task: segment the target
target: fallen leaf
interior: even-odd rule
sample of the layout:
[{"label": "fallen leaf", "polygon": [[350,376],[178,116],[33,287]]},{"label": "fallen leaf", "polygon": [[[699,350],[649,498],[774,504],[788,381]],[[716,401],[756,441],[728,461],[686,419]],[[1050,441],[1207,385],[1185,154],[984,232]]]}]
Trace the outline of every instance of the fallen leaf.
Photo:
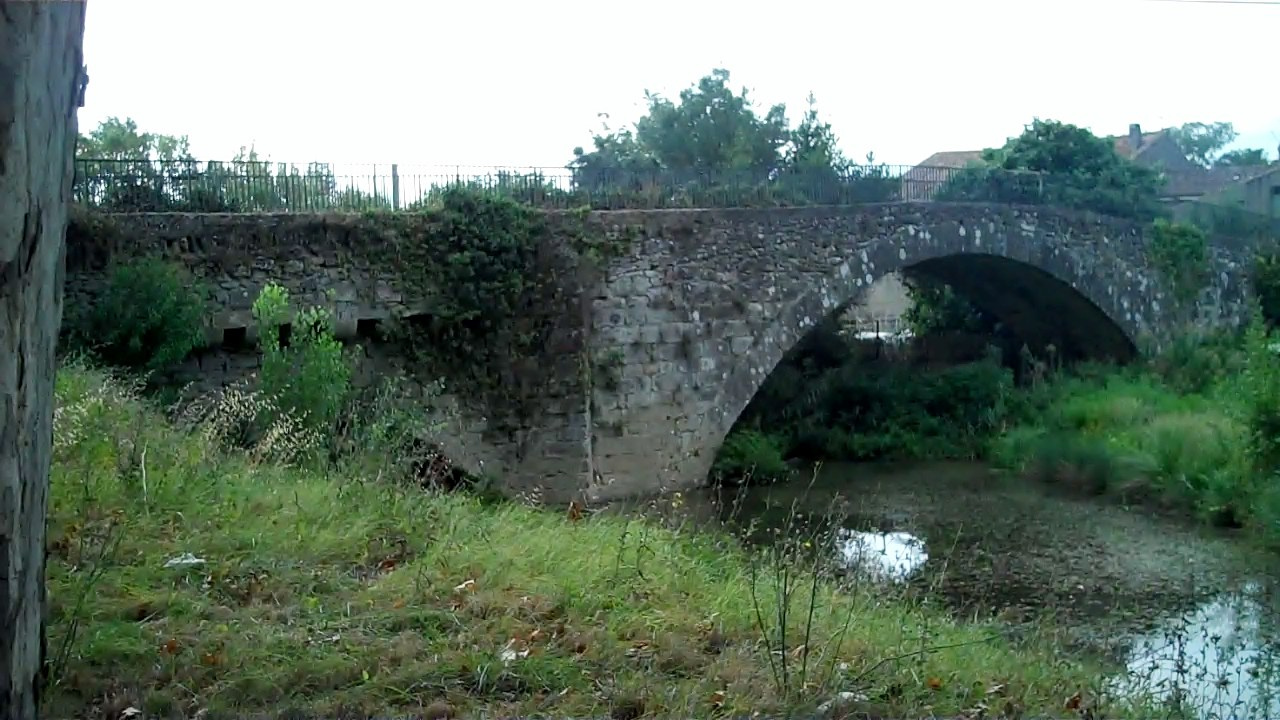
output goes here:
[{"label": "fallen leaf", "polygon": [[943,681],[939,678],[935,677],[928,677],[927,684],[929,688],[936,691],[941,689],[943,685]]},{"label": "fallen leaf", "polygon": [[396,599],[392,605],[393,609],[401,609],[405,607],[405,601],[402,599]]},{"label": "fallen leaf", "polygon": [[528,642],[533,642],[541,638],[543,634],[541,630],[536,628],[528,635]]},{"label": "fallen leaf", "polygon": [[201,659],[202,664],[212,667],[222,665],[222,657],[220,653],[205,653]]},{"label": "fallen leaf", "polygon": [[1067,699],[1064,705],[1065,709],[1070,710],[1077,710],[1080,708],[1082,701],[1082,697],[1080,692],[1076,692],[1074,695]]},{"label": "fallen leaf", "polygon": [[163,644],[162,649],[166,654],[177,654],[180,650],[180,646],[177,640],[172,637]]},{"label": "fallen leaf", "polygon": [[721,691],[715,691],[710,696],[710,703],[714,706],[719,707],[724,703],[726,696],[725,692]]},{"label": "fallen leaf", "polygon": [[581,505],[576,500],[569,503],[568,514],[568,519],[572,522],[576,522],[582,519],[583,514]]}]

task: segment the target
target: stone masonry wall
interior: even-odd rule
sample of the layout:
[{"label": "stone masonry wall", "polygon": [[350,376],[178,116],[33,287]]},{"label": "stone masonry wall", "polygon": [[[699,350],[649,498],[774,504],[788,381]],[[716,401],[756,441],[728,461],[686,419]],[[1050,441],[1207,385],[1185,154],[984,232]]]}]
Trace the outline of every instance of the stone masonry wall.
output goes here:
[{"label": "stone masonry wall", "polygon": [[[267,282],[279,283],[289,291],[295,308],[318,304],[334,311],[338,336],[345,341],[361,340],[366,345],[356,381],[364,385],[406,364],[360,336],[375,323],[430,312],[430,298],[416,296],[402,285],[393,263],[379,262],[376,241],[348,215],[135,214],[93,217],[94,222],[76,224],[68,234],[66,301],[68,308],[92,303],[107,276],[105,269],[114,258],[142,254],[160,254],[187,268],[203,289],[210,312],[204,329],[207,345],[170,373],[169,382],[193,385],[197,391],[208,391],[254,376],[260,365],[251,305]],[[435,401],[447,426],[439,441],[445,453],[469,471],[491,474],[515,493],[544,485],[556,488],[580,488],[587,471],[585,402],[580,383],[581,312],[567,313],[540,365],[551,369],[557,382],[530,390],[541,398],[544,411],[535,423],[517,423],[500,410],[482,406],[468,388],[448,387],[449,393]],[[576,283],[576,260],[571,253],[566,258],[569,270],[555,276]],[[222,347],[232,337],[245,349],[229,350]]]},{"label": "stone masonry wall", "polygon": [[[1083,213],[986,205],[910,203],[836,208],[599,212],[550,218],[562,241],[556,276],[574,287],[563,307],[544,309],[560,318],[557,331],[535,362],[547,379],[536,387],[511,390],[540,398],[541,413],[530,420],[487,416],[467,387],[450,387],[457,420],[443,443],[445,451],[472,471],[482,466],[512,492],[539,488],[548,500],[618,498],[694,486],[704,481],[720,444],[749,400],[785,353],[822,318],[855,302],[878,279],[896,271],[944,280],[1003,321],[1037,350],[1125,360],[1141,348],[1159,348],[1185,324],[1222,325],[1245,317],[1245,251],[1223,244],[1214,247],[1210,281],[1193,307],[1176,303],[1147,256],[1142,226]],[[121,235],[110,243],[85,232],[68,233],[67,307],[92,301],[110,258],[123,252],[163,253],[186,266],[209,286],[209,345],[242,328],[252,343],[251,301],[268,281],[280,282],[299,301],[333,307],[342,337],[352,337],[371,321],[429,312],[429,299],[411,296],[346,217],[279,215],[116,215]],[[177,371],[188,379],[212,376],[214,385],[253,373],[253,355],[205,351]],[[571,247],[581,234],[609,249],[598,259],[581,258]],[[371,351],[366,380],[396,361]]]},{"label": "stone masonry wall", "polygon": [[598,213],[591,218],[599,233],[621,237],[629,227],[639,238],[608,266],[592,313],[593,393],[593,470],[600,478],[591,495],[602,498],[689,487],[703,482],[722,440],[752,396],[785,353],[823,317],[857,300],[866,289],[886,274],[906,269],[945,279],[1024,336],[1078,355],[1131,357],[1138,346],[1160,348],[1184,320],[1207,325],[1236,322],[1245,315],[1244,258],[1229,252],[1215,252],[1210,282],[1193,309],[1176,304],[1147,256],[1142,226],[1076,212],[977,205],[897,204],[838,208]]}]

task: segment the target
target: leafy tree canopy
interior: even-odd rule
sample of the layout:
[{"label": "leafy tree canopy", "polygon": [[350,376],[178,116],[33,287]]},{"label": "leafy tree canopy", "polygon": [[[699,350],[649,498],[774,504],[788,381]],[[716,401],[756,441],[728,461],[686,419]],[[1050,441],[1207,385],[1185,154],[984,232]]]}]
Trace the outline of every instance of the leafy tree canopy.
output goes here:
[{"label": "leafy tree canopy", "polygon": [[581,171],[634,170],[656,169],[700,173],[739,171],[766,174],[779,166],[781,150],[790,137],[784,104],[773,105],[762,116],[750,100],[746,88],[736,93],[729,85],[730,73],[723,69],[715,69],[694,86],[681,91],[678,103],[654,93],[646,92],[647,113],[637,121],[633,130],[612,131],[607,126],[593,138],[594,149],[590,153],[575,147],[573,167]]},{"label": "leafy tree canopy", "polygon": [[[1112,143],[1083,128],[1059,121],[1035,119],[1020,135],[1009,139],[1003,147],[983,151],[987,167],[962,171],[941,189],[937,199],[1021,203],[1046,203],[1089,210],[1117,216],[1151,219],[1160,213],[1158,195],[1161,179],[1157,172],[1117,155]],[[1001,171],[1029,171],[1025,177]]]},{"label": "leafy tree canopy", "polygon": [[1215,158],[1228,145],[1238,137],[1238,133],[1231,122],[1190,122],[1171,130],[1172,136],[1188,159],[1204,167],[1212,166]]},{"label": "leafy tree canopy", "polygon": [[1215,167],[1237,167],[1265,165],[1269,164],[1266,152],[1258,148],[1249,148],[1229,151],[1223,153],[1215,159]]},{"label": "leafy tree canopy", "polygon": [[156,133],[140,132],[137,123],[131,118],[120,119],[114,116],[100,122],[98,126],[87,135],[81,133],[78,139],[76,156],[80,158],[114,160],[189,161],[193,160],[187,136],[175,136]]},{"label": "leafy tree canopy", "polygon": [[1226,147],[1240,136],[1231,122],[1190,122],[1171,130],[1171,134],[1188,159],[1204,168],[1215,167],[1257,165],[1268,164],[1265,150],[1255,148],[1225,151]]},{"label": "leafy tree canopy", "polygon": [[644,184],[644,178],[661,176],[667,181],[692,181],[700,177],[704,184],[724,183],[739,192],[777,201],[834,203],[888,199],[896,188],[884,168],[857,166],[845,157],[830,124],[820,120],[812,94],[800,125],[791,128],[784,104],[776,104],[762,111],[750,100],[748,89],[733,90],[728,70],[715,69],[673,100],[646,91],[647,111],[630,129],[614,130],[606,126],[593,137],[593,149],[574,148],[574,159],[570,164],[580,185],[590,188]]}]

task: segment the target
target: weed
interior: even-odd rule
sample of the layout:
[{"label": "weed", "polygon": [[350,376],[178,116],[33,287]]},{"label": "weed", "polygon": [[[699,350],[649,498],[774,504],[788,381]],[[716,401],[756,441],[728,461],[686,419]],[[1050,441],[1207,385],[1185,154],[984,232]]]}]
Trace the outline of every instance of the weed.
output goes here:
[{"label": "weed", "polygon": [[[607,710],[679,717],[798,711],[822,698],[814,690],[851,679],[898,712],[955,712],[971,703],[971,687],[1007,684],[1011,704],[1031,709],[1052,708],[1089,681],[1093,668],[1056,658],[1051,648],[1015,648],[986,627],[964,624],[924,607],[888,603],[871,589],[840,588],[788,558],[784,594],[751,591],[769,587],[777,573],[753,564],[751,552],[721,536],[596,513],[574,522],[562,513],[386,482],[358,474],[374,464],[284,464],[269,454],[228,451],[216,426],[235,412],[190,413],[176,426],[109,375],[76,364],[59,373],[50,531],[50,647],[67,648],[48,696],[51,717],[82,717],[134,708],[185,715],[293,710],[307,714],[412,712],[447,706],[457,713],[591,715]],[[758,618],[786,618],[787,681],[775,685],[779,632],[762,633]],[[120,463],[130,446],[146,448],[146,499]],[[891,659],[920,650],[922,639],[940,648],[903,663]]]}]

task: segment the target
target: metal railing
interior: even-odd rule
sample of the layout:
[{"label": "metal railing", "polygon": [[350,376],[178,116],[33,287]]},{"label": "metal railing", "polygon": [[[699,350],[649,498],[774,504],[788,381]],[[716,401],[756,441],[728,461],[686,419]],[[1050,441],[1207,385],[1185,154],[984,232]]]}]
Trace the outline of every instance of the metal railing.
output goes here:
[{"label": "metal railing", "polygon": [[775,168],[736,172],[700,172],[659,170],[627,171],[580,168],[448,166],[385,164],[342,165],[325,163],[296,164],[252,161],[217,162],[77,159],[73,198],[80,204],[112,212],[294,212],[388,210],[414,210],[432,206],[449,189],[460,187],[493,192],[542,208],[643,209],[807,206],[912,201],[960,201],[1059,206],[1139,219],[1169,216],[1195,224],[1216,235],[1262,242],[1280,238],[1280,221],[1265,215],[1207,203],[1184,203],[1172,208],[1126,185],[1100,188],[1083,185],[1080,177],[984,167],[966,168],[881,165],[854,166],[838,172],[826,168],[804,173]]},{"label": "metal railing", "polygon": [[[635,208],[758,207],[931,200],[963,171],[955,168],[881,165],[851,167],[844,171],[793,172],[779,169],[736,172],[629,171],[534,167],[424,166],[395,164],[341,165],[323,163],[217,162],[77,159],[74,192],[77,203],[114,212],[312,212],[324,210],[415,209],[429,204],[446,189],[461,187],[493,191],[541,207],[613,209]],[[1033,198],[1044,184],[1035,173],[999,171],[1006,190],[1017,187],[1020,195]]]}]

